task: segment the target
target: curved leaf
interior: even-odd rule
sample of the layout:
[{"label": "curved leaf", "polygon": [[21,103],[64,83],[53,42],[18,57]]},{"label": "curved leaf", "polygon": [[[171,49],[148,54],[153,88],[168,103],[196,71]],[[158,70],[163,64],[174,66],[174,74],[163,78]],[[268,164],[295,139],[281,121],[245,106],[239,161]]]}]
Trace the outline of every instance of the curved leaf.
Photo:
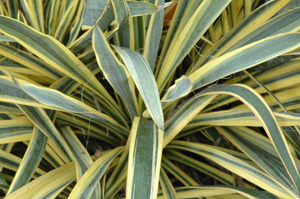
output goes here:
[{"label": "curved leaf", "polygon": [[61,190],[63,188],[74,180],[75,180],[75,167],[73,162],[72,162],[51,171],[32,181],[21,188],[10,194],[5,197],[8,199],[24,198],[23,199],[35,198],[36,195],[39,198],[49,198],[49,194],[53,195],[53,191],[54,191],[54,195],[57,195]]},{"label": "curved leaf", "polygon": [[138,53],[129,49],[113,46],[117,51],[120,55],[124,62],[138,89],[151,116],[160,129],[164,130],[164,121],[163,114],[157,87],[153,74],[148,64],[144,58]]},{"label": "curved leaf", "polygon": [[103,72],[105,77],[111,85],[123,99],[129,110],[132,118],[137,115],[138,108],[134,84],[126,68],[117,58],[114,54],[107,41],[104,35],[99,27],[95,27],[93,33],[93,47],[97,60],[99,66]]},{"label": "curved leaf", "polygon": [[295,194],[287,191],[283,189],[267,175],[259,170],[242,161],[241,160],[230,155],[220,150],[216,147],[203,144],[194,143],[183,141],[173,141],[166,147],[174,149],[186,150],[198,154],[211,160],[217,163],[232,172],[237,174],[242,177],[268,191],[279,197],[292,199],[293,198],[300,198],[299,194]]},{"label": "curved leaf", "polygon": [[300,46],[300,33],[284,33],[255,42],[223,55],[204,65],[193,73],[188,76],[191,80],[193,85],[193,89],[200,88],[219,79],[242,70],[246,69],[271,59],[275,57],[295,49]]},{"label": "curved leaf", "polygon": [[74,188],[69,196],[70,199],[85,198],[89,198],[93,192],[98,182],[105,172],[114,158],[122,152],[123,148],[124,147],[118,147],[106,153],[95,161],[91,166],[85,173],[75,186]]}]

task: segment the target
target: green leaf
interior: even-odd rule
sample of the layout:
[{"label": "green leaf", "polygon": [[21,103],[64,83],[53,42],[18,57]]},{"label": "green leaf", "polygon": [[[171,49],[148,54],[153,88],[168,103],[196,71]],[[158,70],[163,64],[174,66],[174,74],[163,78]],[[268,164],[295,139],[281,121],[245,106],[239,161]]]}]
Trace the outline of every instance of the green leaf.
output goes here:
[{"label": "green leaf", "polygon": [[72,162],[55,169],[51,171],[32,181],[21,188],[6,196],[7,199],[13,199],[20,198],[24,199],[35,198],[35,199],[42,198],[50,198],[54,197],[60,193],[66,186],[74,180],[75,180],[76,175],[75,174],[75,167],[73,162]]},{"label": "green leaf", "polygon": [[177,195],[176,194],[175,190],[171,182],[163,168],[161,168],[160,171],[160,184],[162,188],[163,194],[165,199],[178,199]]},{"label": "green leaf", "polygon": [[152,72],[148,64],[141,54],[126,48],[116,47],[118,46],[113,46],[117,51],[121,57],[124,62],[140,93],[149,112],[151,116],[160,129],[164,130],[164,121],[162,109],[158,91],[156,83]]},{"label": "green leaf", "polygon": [[100,83],[87,67],[69,50],[62,44],[58,41],[53,38],[43,34],[29,27],[24,24],[10,18],[4,16],[0,16],[0,31],[11,37],[16,40],[22,45],[42,59],[53,67],[70,77],[84,85],[92,90],[116,111],[116,114],[122,115],[122,113],[115,102],[104,87]]},{"label": "green leaf", "polygon": [[87,0],[87,4],[85,8],[83,20],[83,26],[93,26],[95,23],[100,17],[102,13],[103,13],[108,2],[108,0]]},{"label": "green leaf", "polygon": [[275,149],[272,145],[267,138],[255,132],[250,129],[239,127],[241,128],[233,127],[232,128],[224,127],[222,128],[218,127],[217,130],[228,139],[237,147],[251,158],[255,162],[267,173],[277,181],[279,182],[284,189],[288,189],[296,194],[298,194],[294,186],[278,156]]},{"label": "green leaf", "polygon": [[89,198],[93,192],[98,182],[104,174],[108,168],[113,159],[117,156],[123,151],[124,147],[118,147],[106,153],[95,161],[82,177],[77,183],[69,196],[70,199],[85,198]]},{"label": "green leaf", "polygon": [[287,191],[283,189],[266,174],[244,162],[241,160],[218,149],[217,147],[204,144],[194,143],[189,142],[185,141],[173,141],[166,147],[169,148],[182,150],[186,150],[197,154],[207,158],[213,161],[232,172],[244,178],[262,188],[275,195],[279,197],[292,199],[293,198],[299,198],[298,194],[296,195]]},{"label": "green leaf", "polygon": [[97,60],[99,66],[103,72],[105,77],[121,97],[123,99],[129,110],[132,118],[137,115],[138,108],[136,96],[135,91],[134,83],[130,75],[127,71],[126,67],[120,62],[114,54],[100,28],[96,26],[93,32],[93,47]]},{"label": "green leaf", "polygon": [[166,54],[164,62],[163,67],[158,75],[157,82],[160,91],[162,91],[168,80],[171,76],[179,64],[204,34],[208,28],[224,9],[230,2],[230,0],[216,1],[205,0],[201,2],[200,7],[195,7],[197,8],[193,14],[182,28],[180,32],[177,31],[170,45]]},{"label": "green leaf", "polygon": [[[75,162],[77,177],[77,181],[81,180],[80,179],[83,175],[90,167],[93,163],[93,161],[90,156],[88,152],[76,136],[72,130],[69,126],[61,127],[60,131],[65,140],[73,154]],[[100,197],[100,189],[99,185],[97,185],[91,197],[91,199],[99,199]]]},{"label": "green leaf", "polygon": [[126,2],[129,8],[130,16],[131,17],[135,17],[139,16],[148,15],[154,13],[156,10],[154,5],[150,3],[145,2],[133,1],[128,1]]},{"label": "green leaf", "polygon": [[27,184],[30,180],[40,162],[46,146],[47,138],[43,133],[36,128],[35,127],[32,134],[32,138],[23,158],[21,163],[11,183],[8,192],[7,190],[7,195],[17,190],[21,187]]},{"label": "green leaf", "polygon": [[299,181],[300,179],[298,170],[285,137],[280,127],[277,123],[275,117],[270,109],[261,96],[257,94],[254,90],[244,85],[231,85],[229,86],[220,86],[215,87],[210,91],[206,91],[204,95],[225,94],[232,95],[245,103],[256,116],[260,121],[267,134],[275,148],[285,167],[289,175],[295,186],[299,189]]},{"label": "green leaf", "polygon": [[138,199],[142,198],[147,199],[147,198],[151,199],[156,197],[158,188],[159,178],[159,174],[161,162],[162,150],[163,132],[159,130],[153,121],[146,119],[136,117],[133,122],[133,125],[131,130],[130,139],[129,153],[128,164],[127,185],[126,190],[126,197],[132,199]]},{"label": "green leaf", "polygon": [[204,86],[217,80],[237,72],[254,66],[258,64],[295,49],[300,46],[300,33],[284,33],[255,42],[223,55],[204,65],[193,73],[187,77],[191,79],[193,86],[193,90]]}]

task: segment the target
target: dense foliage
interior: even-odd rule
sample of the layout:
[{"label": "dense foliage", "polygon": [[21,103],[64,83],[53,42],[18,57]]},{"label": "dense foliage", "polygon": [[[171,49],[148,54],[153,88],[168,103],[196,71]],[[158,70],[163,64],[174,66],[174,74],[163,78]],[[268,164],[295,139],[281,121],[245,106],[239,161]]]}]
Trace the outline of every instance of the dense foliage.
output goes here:
[{"label": "dense foliage", "polygon": [[300,132],[299,128],[300,120],[300,61],[298,57],[300,46],[300,6],[297,1],[279,0],[268,1],[258,0],[142,0],[138,1],[116,0],[0,0],[0,179],[1,197],[9,199],[44,198],[133,198],[140,199],[167,198],[171,199],[182,198],[232,199],[237,198],[276,198],[291,199],[300,198]]}]

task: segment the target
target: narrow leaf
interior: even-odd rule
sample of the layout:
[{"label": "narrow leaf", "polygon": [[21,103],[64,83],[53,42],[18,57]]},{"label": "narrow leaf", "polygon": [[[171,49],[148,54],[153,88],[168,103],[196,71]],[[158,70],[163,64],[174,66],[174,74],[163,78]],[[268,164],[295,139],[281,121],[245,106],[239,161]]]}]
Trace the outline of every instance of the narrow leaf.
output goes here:
[{"label": "narrow leaf", "polygon": [[126,192],[126,198],[134,199],[147,198],[151,199],[156,197],[158,188],[159,178],[159,174],[161,162],[162,150],[163,132],[159,129],[157,127],[153,121],[146,119],[136,117],[133,122],[133,126],[131,130],[128,165],[127,183]]},{"label": "narrow leaf", "polygon": [[103,72],[105,77],[109,81],[111,85],[117,92],[122,98],[130,111],[132,118],[137,115],[138,110],[134,84],[126,68],[117,58],[114,54],[100,28],[96,26],[93,33],[93,46],[97,60],[99,66]]},{"label": "narrow leaf", "polygon": [[160,129],[164,130],[164,120],[158,91],[156,83],[152,72],[148,64],[141,54],[136,52],[129,49],[115,46],[114,47],[120,55],[124,62],[138,89],[150,114]]},{"label": "narrow leaf", "polygon": [[95,161],[92,165],[85,173],[75,186],[69,196],[70,199],[85,198],[89,198],[93,192],[98,182],[106,171],[113,159],[123,151],[123,147],[118,147],[106,153]]}]

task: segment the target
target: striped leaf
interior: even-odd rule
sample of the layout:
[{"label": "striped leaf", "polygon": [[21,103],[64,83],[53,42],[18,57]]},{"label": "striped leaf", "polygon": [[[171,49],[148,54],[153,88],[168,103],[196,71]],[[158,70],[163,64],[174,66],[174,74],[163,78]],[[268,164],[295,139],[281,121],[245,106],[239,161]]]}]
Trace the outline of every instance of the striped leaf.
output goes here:
[{"label": "striped leaf", "polygon": [[18,0],[10,0],[6,2],[8,9],[8,11],[11,17],[13,18],[17,18],[18,12],[18,8],[19,4]]},{"label": "striped leaf", "polygon": [[296,9],[291,10],[282,14],[282,15],[276,17],[263,24],[237,42],[236,42],[227,49],[223,54],[225,53],[246,45],[262,39],[279,34],[288,32],[292,32],[296,31],[300,29],[299,23],[300,21],[299,17],[300,18],[299,14],[300,8],[296,8]]},{"label": "striped leaf", "polygon": [[[276,1],[269,1],[253,11],[253,12],[240,22],[233,27],[228,34],[227,34],[212,47],[204,55],[200,57],[191,71],[193,71],[197,69],[205,63],[214,58],[214,57],[218,57],[222,54],[229,48],[240,40],[258,27],[263,24],[274,15],[288,3],[288,1],[282,0]],[[231,6],[235,6],[235,10],[232,10],[232,12],[237,12],[237,6],[235,1],[231,2]],[[214,33],[209,35],[212,37],[215,37]]]},{"label": "striped leaf", "polygon": [[232,175],[226,173],[209,165],[199,161],[193,158],[191,158],[185,155],[174,150],[168,150],[166,156],[169,160],[173,160],[174,161],[179,162],[195,169],[201,171],[199,172],[204,173],[209,176],[210,176],[215,179],[221,182],[223,183],[221,184],[232,186],[234,185],[234,181],[233,180]]},{"label": "striped leaf", "polygon": [[108,1],[109,0],[99,0],[101,1],[95,0],[89,0],[87,1],[87,5],[85,8],[83,20],[83,26],[93,26],[95,22],[99,19],[104,10],[106,5],[107,5]]},{"label": "striped leaf", "polygon": [[133,125],[131,131],[129,151],[128,166],[127,182],[126,191],[126,198],[134,199],[147,198],[151,199],[156,197],[158,189],[159,177],[159,173],[161,162],[162,150],[163,132],[159,129],[157,127],[153,121],[141,118],[136,117],[133,122]]},{"label": "striped leaf", "polygon": [[69,148],[65,141],[52,122],[46,113],[43,109],[34,107],[19,105],[19,107],[28,118],[42,133],[53,141],[56,146],[62,153],[58,152],[61,157],[62,157],[64,161],[69,162],[73,160],[72,153]]},{"label": "striped leaf", "polygon": [[192,87],[192,86],[191,82],[189,78],[185,76],[182,76],[182,77],[176,80],[174,85],[170,87],[165,95],[162,100],[164,105],[164,102],[169,102],[180,98],[186,95],[191,91]]},{"label": "striped leaf", "polygon": [[37,22],[39,26],[39,30],[42,32],[44,32],[44,23],[43,6],[43,1],[41,0],[28,0],[28,5],[30,6],[32,13],[31,13]]},{"label": "striped leaf", "polygon": [[207,158],[215,162],[230,171],[244,178],[260,187],[277,196],[283,198],[299,198],[299,195],[291,192],[288,192],[280,187],[276,182],[267,175],[259,170],[251,166],[237,158],[234,157],[224,152],[213,146],[206,145],[204,144],[194,143],[183,141],[173,141],[166,147],[174,149],[186,150],[192,152]]},{"label": "striped leaf", "polygon": [[73,20],[75,14],[80,14],[76,12],[77,10],[78,5],[79,7],[80,1],[78,0],[73,0],[66,9],[64,13],[62,11],[61,14],[62,14],[58,22],[59,22],[55,31],[54,36],[57,40],[63,42],[63,41],[68,33],[69,35],[69,28],[73,22],[72,20]]},{"label": "striped leaf", "polygon": [[232,86],[227,86],[215,87],[213,90],[215,91],[209,91],[205,93],[210,95],[217,94],[222,94],[220,93],[231,95],[237,98],[245,103],[261,122],[267,134],[275,148],[285,167],[289,175],[295,186],[299,189],[299,173],[297,168],[293,157],[291,153],[285,137],[281,129],[277,123],[275,118],[267,104],[264,101],[261,96],[255,93],[255,91],[244,85],[230,85]]},{"label": "striped leaf", "polygon": [[120,109],[119,111],[115,102],[111,97],[106,90],[100,83],[96,78],[80,60],[64,46],[58,41],[53,38],[43,34],[15,20],[8,18],[4,16],[0,16],[0,31],[4,33],[12,38],[16,40],[22,45],[46,62],[56,69],[77,81],[81,83],[92,90],[109,105],[116,110],[116,113],[120,114]]},{"label": "striped leaf", "polygon": [[[189,130],[188,129],[200,127],[205,125],[220,126],[262,126],[261,122],[257,119],[252,111],[248,109],[242,108],[241,109],[237,109],[221,111],[217,111],[213,112],[200,114],[195,117],[190,124],[185,127],[185,130]],[[286,126],[290,126],[299,125],[300,123],[300,118],[298,115],[290,113],[274,112],[273,111],[274,116],[275,116],[278,123],[281,127]]]},{"label": "striped leaf", "polygon": [[126,48],[122,48],[115,46],[114,47],[117,51],[123,60],[134,82],[140,93],[149,112],[151,116],[160,129],[164,130],[164,120],[158,91],[156,83],[152,72],[148,64],[144,58],[140,54],[136,52]]},{"label": "striped leaf", "polygon": [[60,76],[61,78],[62,74],[54,69],[49,65],[43,61],[30,54],[23,51],[13,46],[2,43],[0,43],[0,54],[32,70],[36,72],[40,75],[47,74],[47,78],[51,79],[52,80],[57,80]]},{"label": "striped leaf", "polygon": [[267,38],[250,44],[226,54],[202,66],[201,69],[196,70],[195,72],[188,76],[191,80],[193,85],[193,89],[200,88],[219,79],[242,70],[246,69],[271,59],[282,54],[290,51],[300,46],[300,33],[285,33],[279,35]]},{"label": "striped leaf", "polygon": [[223,10],[230,2],[229,0],[213,2],[208,0],[204,0],[196,10],[186,23],[184,28],[182,28],[182,32],[177,31],[175,37],[170,45],[169,49],[166,54],[163,68],[160,72],[157,79],[157,83],[161,92],[167,82],[169,78],[173,73],[178,65],[203,35],[212,23],[219,15]]},{"label": "striped leaf", "polygon": [[175,190],[171,182],[163,168],[161,168],[160,171],[160,185],[161,185],[164,197],[164,198],[169,199],[176,199],[178,198],[176,194]]},{"label": "striped leaf", "polygon": [[15,40],[5,35],[0,35],[0,41],[3,42],[17,42]]},{"label": "striped leaf", "polygon": [[[114,184],[108,189],[107,190],[105,193],[105,198],[111,198],[115,196],[118,192],[124,188],[126,184],[127,170],[126,170],[122,172],[118,177],[116,181],[114,181]],[[127,167],[124,168],[127,169]]]},{"label": "striped leaf", "polygon": [[111,85],[122,98],[127,106],[130,112],[132,118],[137,115],[138,108],[136,96],[135,91],[134,83],[131,78],[129,73],[128,73],[126,68],[117,58],[114,54],[107,41],[104,35],[99,27],[95,27],[93,33],[93,47],[97,60],[99,66],[103,72],[105,77],[110,83]]},{"label": "striped leaf", "polygon": [[165,125],[166,127],[164,137],[164,141],[163,145],[164,147],[171,141],[172,141],[179,132],[202,110],[216,97],[214,96],[197,96],[192,98],[183,105],[181,106],[179,110],[177,110],[171,118],[167,121]]},{"label": "striped leaf", "polygon": [[[152,71],[154,71],[155,65],[156,60],[159,47],[160,38],[162,33],[164,10],[160,10],[151,15],[151,17],[148,25],[148,29],[146,35],[144,47],[143,55],[149,64],[150,67]],[[155,6],[159,6],[164,4],[165,0],[156,0],[155,2]],[[130,3],[128,2],[129,7],[130,7]]]},{"label": "striped leaf", "polygon": [[[83,116],[97,121],[101,123],[108,128],[114,129],[114,131],[119,132],[119,131],[124,132],[127,134],[127,130],[116,122],[113,119],[106,115],[97,111],[81,102],[74,99],[55,90],[37,86],[20,80],[13,80],[9,77],[3,77],[2,75],[0,83],[0,101],[9,102],[25,105],[40,107],[50,109],[76,113]],[[112,125],[110,127],[110,122]],[[22,88],[19,86],[22,85]]]},{"label": "striped leaf", "polygon": [[38,166],[40,162],[46,146],[47,138],[43,133],[36,128],[35,127],[32,134],[32,138],[23,158],[21,163],[7,192],[7,196],[8,195],[17,190],[21,187],[27,184],[30,180],[34,172]]},{"label": "striped leaf", "polygon": [[[118,181],[121,177],[119,176],[123,176],[124,172],[125,174],[125,178],[126,178],[128,167],[127,169],[128,163],[128,156],[130,143],[130,139],[128,139],[126,143],[126,145],[124,150],[120,158],[116,167],[107,181],[106,186],[106,190],[110,191],[109,190],[110,188],[116,184],[117,184],[116,181]],[[111,197],[113,196],[108,196]]]},{"label": "striped leaf", "polygon": [[225,127],[223,128],[218,127],[217,130],[228,139],[237,147],[251,158],[255,162],[267,173],[277,181],[279,182],[284,189],[288,189],[298,194],[289,177],[274,148],[267,138],[249,129],[245,128],[238,128],[234,127],[230,128]]},{"label": "striped leaf", "polygon": [[[211,197],[215,198],[216,196],[220,196],[220,199],[222,198],[224,199],[227,195],[231,196],[228,198],[234,198],[234,195],[228,195],[231,194],[238,194],[238,198],[257,199],[274,199],[278,198],[269,193],[262,191],[250,189],[240,188],[236,187],[216,186],[193,186],[189,187],[182,187],[176,188],[176,192],[180,198],[187,198],[208,197],[212,196]],[[159,195],[158,198],[159,199],[165,198]]]},{"label": "striped leaf", "polygon": [[41,27],[39,25],[39,21],[37,17],[37,15],[35,15],[36,11],[35,13],[33,9],[27,0],[21,0],[20,3],[22,7],[23,11],[24,9],[24,14],[28,21],[28,24],[35,29],[39,31],[42,31]]},{"label": "striped leaf", "polygon": [[12,199],[21,198],[26,199],[33,198],[37,199],[38,198],[52,198],[59,194],[62,189],[64,188],[75,179],[76,175],[75,174],[75,166],[73,162],[72,162],[51,171],[32,181],[21,188],[10,194],[5,197],[8,199]]},{"label": "striped leaf", "polygon": [[86,6],[86,2],[84,1],[79,1],[79,4],[77,10],[75,14],[75,18],[73,22],[71,23],[74,23],[73,27],[71,28],[70,33],[69,39],[67,45],[68,46],[73,42],[74,42],[77,37],[78,37],[82,26],[84,14],[85,13],[84,10]]},{"label": "striped leaf", "polygon": [[148,15],[154,13],[156,10],[155,6],[153,4],[145,2],[133,1],[128,1],[126,2],[127,4],[129,9],[130,17],[135,17],[139,16]]},{"label": "striped leaf", "polygon": [[[75,54],[78,54],[92,43],[92,29],[89,29],[72,43],[67,47]],[[105,31],[109,25],[113,22],[114,18],[114,11],[113,6],[107,6],[109,7],[105,7],[105,9],[103,12],[103,13],[99,19],[97,20],[96,25],[99,26],[102,31]]]},{"label": "striped leaf", "polygon": [[117,147],[106,153],[96,160],[91,166],[84,174],[77,183],[69,196],[70,199],[81,198],[89,198],[93,192],[98,182],[106,171],[113,159],[117,156],[123,151],[124,147]]},{"label": "striped leaf", "polygon": [[33,126],[30,121],[26,118],[25,117],[21,117],[19,118],[7,120],[0,120],[0,144],[11,143],[18,142],[27,141],[31,139],[32,132],[33,130]]},{"label": "striped leaf", "polygon": [[4,191],[4,192],[8,192],[7,191],[9,188],[9,186],[4,177],[1,171],[0,174],[0,189]]},{"label": "striped leaf", "polygon": [[181,169],[164,156],[163,155],[162,161],[162,165],[164,169],[165,169],[177,179],[184,185],[187,186],[192,186],[199,185],[195,180],[188,175],[187,176],[186,172]]},{"label": "striped leaf", "polygon": [[117,24],[117,28],[118,27],[125,22],[128,18],[130,14],[129,13],[129,8],[126,1],[124,0],[111,0],[112,5],[113,5],[115,17],[115,20]]},{"label": "striped leaf", "polygon": [[[62,127],[61,131],[60,131],[65,140],[73,154],[75,162],[76,170],[77,181],[79,181],[82,176],[89,168],[93,163],[93,161],[90,156],[88,152],[81,143],[76,136],[70,127],[66,126],[67,127]],[[91,197],[93,199],[99,199],[100,197],[100,187],[96,186],[94,191]]]}]

